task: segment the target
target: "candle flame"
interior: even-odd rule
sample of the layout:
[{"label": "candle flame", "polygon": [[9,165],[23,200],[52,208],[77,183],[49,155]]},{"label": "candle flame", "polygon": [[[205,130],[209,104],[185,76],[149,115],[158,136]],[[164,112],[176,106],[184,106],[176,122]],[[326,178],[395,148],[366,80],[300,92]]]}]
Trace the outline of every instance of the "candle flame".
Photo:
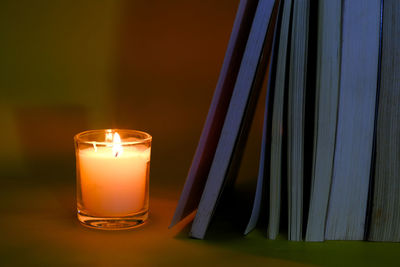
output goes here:
[{"label": "candle flame", "polygon": [[117,156],[122,154],[123,150],[121,142],[121,139],[118,133],[114,133],[113,140],[113,146],[112,151],[113,149],[113,154],[114,154],[116,158]]},{"label": "candle flame", "polygon": [[105,138],[106,142],[112,142],[113,140],[113,135],[111,130],[107,130],[106,137]]}]

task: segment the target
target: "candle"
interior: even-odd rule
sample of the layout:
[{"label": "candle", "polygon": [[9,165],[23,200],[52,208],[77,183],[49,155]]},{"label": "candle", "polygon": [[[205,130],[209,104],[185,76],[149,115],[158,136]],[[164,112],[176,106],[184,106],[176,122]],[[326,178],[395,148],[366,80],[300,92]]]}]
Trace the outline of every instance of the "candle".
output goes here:
[{"label": "candle", "polygon": [[[148,205],[148,187],[151,146],[150,148],[151,137],[147,134],[140,139],[127,136],[126,130],[106,130],[103,134],[103,138],[98,141],[89,141],[77,148],[78,208],[78,218],[85,224],[90,223],[89,227],[104,228],[130,228],[129,221],[134,225],[140,224],[147,219]],[[118,131],[125,134],[126,138],[122,141]]]},{"label": "candle", "polygon": [[100,147],[95,150],[89,148],[79,151],[81,179],[81,190],[83,205],[91,214],[101,216],[122,216],[139,211],[143,207],[145,199],[147,169],[150,161],[150,148],[142,151],[132,148],[127,148],[117,156],[111,147]]}]

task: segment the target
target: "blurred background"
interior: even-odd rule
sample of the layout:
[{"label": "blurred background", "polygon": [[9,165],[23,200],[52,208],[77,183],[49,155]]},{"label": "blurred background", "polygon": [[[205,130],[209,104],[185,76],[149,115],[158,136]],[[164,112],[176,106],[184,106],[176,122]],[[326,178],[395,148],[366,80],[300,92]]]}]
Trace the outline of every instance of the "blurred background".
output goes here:
[{"label": "blurred background", "polygon": [[[0,266],[29,266],[36,263],[41,266],[75,266],[81,264],[85,266],[144,265],[177,262],[198,258],[219,262],[224,260],[220,255],[225,252],[228,258],[248,260],[253,256],[237,252],[236,247],[226,253],[224,248],[212,248],[187,238],[187,230],[181,231],[187,222],[168,231],[168,226],[172,217],[203,127],[222,64],[239,0],[213,0],[151,0],[147,1],[129,0],[18,0],[0,0],[0,215]],[[80,226],[76,217],[75,160],[73,136],[81,131],[101,128],[125,128],[145,131],[153,135],[150,175],[150,224],[136,230],[123,232],[100,232]],[[253,189],[257,173],[262,117],[262,108],[256,120],[255,138],[250,138],[247,162],[241,170],[243,181],[251,181],[248,187]],[[248,194],[248,205],[252,204],[252,194]]]},{"label": "blurred background", "polygon": [[[2,0],[0,6],[0,116],[1,127],[0,172],[2,182],[17,186],[21,183],[34,186],[66,184],[73,187],[75,180],[73,137],[76,133],[89,129],[110,128],[124,128],[142,130],[150,133],[153,137],[151,172],[151,189],[173,194],[173,198],[177,199],[187,174],[207,113],[225,53],[238,2],[230,0],[211,1],[205,0],[184,1],[180,0],[164,1],[160,0],[144,1],[125,0],[45,1],[24,1]],[[262,121],[262,111],[257,113],[255,138],[250,138],[249,164],[245,176],[257,175],[259,139]]]},{"label": "blurred background", "polygon": [[[327,247],[320,244],[266,240],[264,233],[266,223],[244,239],[240,232],[225,235],[233,221],[213,228],[223,236],[211,235],[209,240],[200,241],[187,238],[187,228],[182,224],[167,230],[199,139],[219,74],[239,0],[144,0],[0,0],[0,261],[0,266],[98,266],[167,265],[177,266],[213,264],[223,266],[228,258],[235,265],[305,266],[297,262],[327,265],[360,264],[360,259],[364,259],[363,264],[380,262],[384,257],[376,257],[375,251],[384,253],[389,245],[370,243],[358,250],[351,249],[358,243],[335,243]],[[104,232],[87,229],[79,225],[76,215],[75,188],[75,162],[73,136],[81,131],[101,128],[126,128],[146,131],[153,136],[150,182],[150,224],[136,230],[123,232]],[[236,189],[252,192],[257,174],[264,99],[262,94],[242,163]],[[251,207],[253,194],[246,194],[246,205]],[[392,263],[397,254],[392,252]]]}]

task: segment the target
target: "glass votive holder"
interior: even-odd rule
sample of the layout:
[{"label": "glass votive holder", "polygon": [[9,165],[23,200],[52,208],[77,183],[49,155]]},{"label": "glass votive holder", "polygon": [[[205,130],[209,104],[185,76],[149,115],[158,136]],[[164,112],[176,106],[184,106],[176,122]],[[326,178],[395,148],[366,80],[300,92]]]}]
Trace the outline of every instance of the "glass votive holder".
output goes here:
[{"label": "glass votive holder", "polygon": [[77,214],[79,221],[85,226],[92,228],[107,230],[118,230],[134,228],[144,224],[148,218],[149,200],[149,178],[151,145],[152,137],[144,132],[132,130],[109,129],[105,130],[91,130],[77,134],[74,138],[76,158]]}]

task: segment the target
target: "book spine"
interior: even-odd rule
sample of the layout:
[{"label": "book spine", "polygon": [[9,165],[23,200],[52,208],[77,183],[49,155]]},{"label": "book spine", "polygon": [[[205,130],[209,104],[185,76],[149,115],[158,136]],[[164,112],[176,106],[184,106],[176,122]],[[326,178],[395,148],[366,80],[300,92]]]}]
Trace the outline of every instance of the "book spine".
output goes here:
[{"label": "book spine", "polygon": [[200,200],[215,151],[227,110],[244,51],[250,30],[251,23],[254,15],[258,0],[241,0],[239,4],[232,31],[219,77],[214,94],[201,135],[189,172],[171,223],[169,227],[173,226],[195,210]]},{"label": "book spine", "polygon": [[277,66],[274,89],[274,95],[272,117],[270,165],[270,201],[268,231],[268,237],[274,240],[277,236],[279,231],[279,227],[281,204],[281,179],[283,179],[282,174],[282,158],[284,123],[284,105],[285,93],[287,89],[287,81],[286,77],[288,64],[287,63],[289,58],[287,57],[289,40],[291,19],[292,1],[290,0],[285,0],[283,3],[283,9],[281,31],[279,36],[279,40],[277,60]]},{"label": "book spine", "polygon": [[231,100],[214,157],[204,190],[200,200],[199,207],[192,225],[190,236],[196,238],[203,239],[206,233],[208,226],[213,215],[227,176],[235,150],[237,143],[242,132],[246,110],[248,107],[248,101],[251,99],[253,84],[262,53],[267,33],[268,26],[274,4],[274,0],[261,0],[258,4],[249,37],[236,81]]},{"label": "book spine", "polygon": [[[281,9],[282,5],[280,0],[276,0],[275,6],[269,27],[270,28],[274,28],[274,32],[272,44],[272,51],[269,58],[267,80],[266,96],[264,110],[264,116],[262,138],[260,156],[258,173],[255,197],[254,198],[253,206],[250,218],[244,233],[246,235],[255,228],[263,205],[263,199],[268,199],[265,195],[269,191],[265,188],[268,187],[268,174],[270,159],[269,155],[270,151],[270,145],[271,119],[272,103],[271,96],[273,96],[273,90],[275,82],[276,66],[276,56],[279,44],[277,40],[279,37],[280,23],[281,19],[280,19],[282,11]],[[262,72],[261,75],[265,75]]]},{"label": "book spine", "polygon": [[338,119],[334,165],[325,234],[325,239],[332,240],[362,240],[364,236],[365,222],[369,185],[372,153],[377,83],[379,46],[380,12],[380,0],[354,0],[344,2],[343,7],[341,67]]},{"label": "book spine", "polygon": [[304,158],[303,160],[304,150],[304,124],[305,100],[307,59],[308,37],[308,28],[309,10],[310,4],[309,0],[294,1],[293,10],[293,21],[291,45],[289,84],[288,97],[288,208],[289,240],[298,241],[302,240],[303,184]]},{"label": "book spine", "polygon": [[341,23],[341,0],[331,0],[319,2],[317,67],[316,84],[316,97],[314,150],[311,185],[310,204],[306,235],[306,241],[323,241],[325,232],[325,224],[328,205],[333,166],[336,136],[337,117],[339,90],[340,73]]},{"label": "book spine", "polygon": [[400,39],[400,2],[395,0],[385,0],[383,10],[382,48],[381,77],[377,124],[377,144],[374,186],[372,200],[372,208],[370,228],[368,236],[368,240],[373,241],[381,241],[400,242],[400,152],[400,71],[398,67],[400,64],[400,49],[399,45]]}]

